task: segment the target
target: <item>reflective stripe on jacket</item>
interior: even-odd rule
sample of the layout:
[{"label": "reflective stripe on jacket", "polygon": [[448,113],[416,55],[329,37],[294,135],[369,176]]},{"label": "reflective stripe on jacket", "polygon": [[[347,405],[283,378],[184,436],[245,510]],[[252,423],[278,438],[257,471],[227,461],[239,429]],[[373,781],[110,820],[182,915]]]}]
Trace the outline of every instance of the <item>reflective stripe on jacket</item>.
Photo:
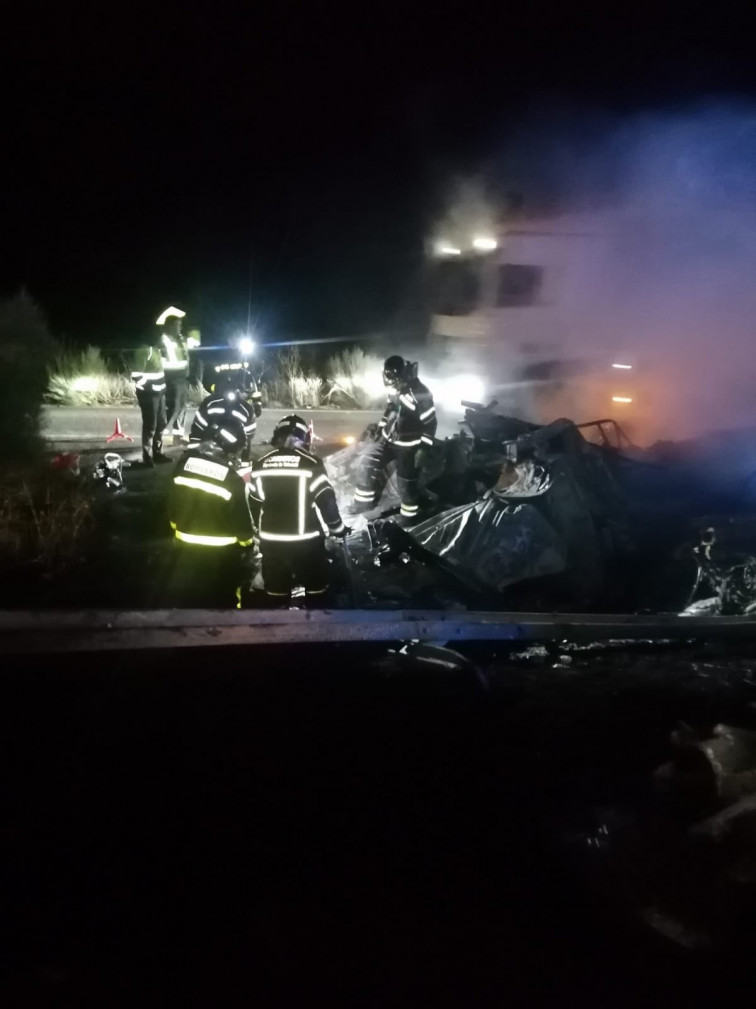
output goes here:
[{"label": "reflective stripe on jacket", "polygon": [[177,539],[188,544],[207,547],[244,546],[250,544],[255,533],[247,498],[246,484],[241,476],[218,454],[190,449],[179,461],[175,470],[169,498],[170,523]]},{"label": "reflective stripe on jacket", "polygon": [[258,526],[261,541],[294,543],[321,537],[327,532],[337,535],[344,530],[335,495],[322,460],[302,449],[284,448],[275,450],[259,459],[252,470],[249,488],[250,504]]},{"label": "reflective stripe on jacket", "polygon": [[437,419],[432,395],[427,387],[418,379],[414,379],[399,391],[389,393],[387,406],[379,425],[384,438],[398,447],[416,447],[422,444],[432,444],[437,426]]},{"label": "reflective stripe on jacket", "polygon": [[160,352],[162,365],[165,372],[171,375],[188,374],[189,361],[187,347],[183,337],[175,338],[163,332],[160,339]]},{"label": "reflective stripe on jacket", "polygon": [[219,396],[212,394],[203,400],[194,417],[189,438],[190,444],[196,444],[203,440],[209,428],[213,425],[222,425],[224,421],[235,420],[241,423],[248,438],[256,432],[256,419],[249,406],[239,394],[232,399],[228,396]]},{"label": "reflective stripe on jacket", "polygon": [[148,391],[157,393],[165,390],[165,378],[159,349],[154,346],[144,345],[135,352],[131,377],[138,391]]}]

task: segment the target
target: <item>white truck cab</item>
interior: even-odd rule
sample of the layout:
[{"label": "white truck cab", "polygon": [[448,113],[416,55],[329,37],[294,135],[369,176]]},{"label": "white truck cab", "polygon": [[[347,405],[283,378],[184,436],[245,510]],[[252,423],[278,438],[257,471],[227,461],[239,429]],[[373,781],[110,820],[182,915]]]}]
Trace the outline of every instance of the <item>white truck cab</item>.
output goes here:
[{"label": "white truck cab", "polygon": [[[433,248],[430,290],[432,315],[428,347],[475,368],[485,379],[487,396],[496,396],[502,409],[536,421],[548,421],[561,413],[578,421],[614,416],[621,424],[632,420],[638,409],[637,366],[628,337],[610,316],[611,290],[617,279],[611,269],[611,250],[624,232],[621,217],[596,213],[517,221],[492,233],[438,239]],[[606,303],[606,327],[596,327],[597,303]]]}]

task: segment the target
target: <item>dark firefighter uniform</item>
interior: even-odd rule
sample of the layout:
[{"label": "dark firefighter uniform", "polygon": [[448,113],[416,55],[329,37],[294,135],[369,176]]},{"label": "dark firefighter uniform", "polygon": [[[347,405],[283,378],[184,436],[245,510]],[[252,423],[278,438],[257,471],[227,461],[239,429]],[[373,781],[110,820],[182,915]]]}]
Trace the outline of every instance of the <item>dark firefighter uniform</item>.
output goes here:
[{"label": "dark firefighter uniform", "polygon": [[[301,446],[309,444],[309,434],[306,423],[298,416],[283,419],[277,426],[272,443],[285,443],[259,459],[252,470],[249,494],[252,511],[257,523],[262,559],[262,571],[266,592],[273,597],[288,597],[294,585],[304,585],[306,596],[321,595],[327,591],[329,583],[329,565],[325,547],[325,534],[344,536],[348,531],[341,518],[333,489],[322,461]],[[293,433],[286,437],[286,427]]]},{"label": "dark firefighter uniform", "polygon": [[172,581],[182,599],[190,598],[197,605],[231,604],[234,598],[239,599],[245,559],[245,549],[253,546],[254,531],[245,482],[236,471],[236,460],[247,441],[240,423],[226,423],[212,431],[215,442],[207,442],[186,452],[177,464],[169,497],[169,518],[176,542],[175,567]]},{"label": "dark firefighter uniform", "polygon": [[143,459],[146,464],[152,464],[153,460],[160,461],[165,458],[162,454],[163,440],[163,432],[166,423],[165,394],[166,385],[159,346],[155,345],[146,345],[136,350],[131,378],[135,383],[136,395],[142,418],[142,445]]},{"label": "dark firefighter uniform", "polygon": [[402,518],[412,519],[418,514],[418,471],[416,456],[421,444],[432,445],[437,423],[433,397],[429,390],[416,376],[413,365],[398,357],[390,357],[384,365],[384,382],[391,386],[385,411],[379,425],[378,440],[364,455],[355,493],[355,505],[357,509],[367,509],[375,504],[382,488],[386,467],[395,459]]},{"label": "dark firefighter uniform", "polygon": [[245,434],[247,451],[256,431],[259,406],[247,404],[240,394],[233,390],[229,390],[224,395],[212,394],[204,399],[197,410],[191,427],[189,439],[190,447],[199,444],[208,434],[213,425],[218,426],[226,422],[236,421],[242,425]]},{"label": "dark firefighter uniform", "polygon": [[181,321],[185,316],[185,312],[174,307],[166,309],[158,318],[157,325],[161,327],[160,344],[161,357],[166,381],[166,406],[167,420],[166,433],[173,433],[183,437],[188,394],[189,358],[188,347],[181,330]]}]

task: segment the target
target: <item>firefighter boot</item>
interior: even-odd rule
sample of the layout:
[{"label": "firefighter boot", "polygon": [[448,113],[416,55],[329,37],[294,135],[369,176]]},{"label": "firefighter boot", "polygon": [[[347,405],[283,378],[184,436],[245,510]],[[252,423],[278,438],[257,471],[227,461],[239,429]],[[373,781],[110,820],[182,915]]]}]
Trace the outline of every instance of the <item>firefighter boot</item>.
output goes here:
[{"label": "firefighter boot", "polygon": [[418,499],[418,483],[417,479],[408,479],[397,476],[397,485],[399,492],[401,504],[399,520],[399,524],[403,526],[410,526],[416,523],[419,510]]},{"label": "firefighter boot", "polygon": [[163,453],[163,445],[162,438],[158,441],[156,440],[153,444],[153,454],[154,462],[160,464],[164,464],[172,462],[171,458]]}]

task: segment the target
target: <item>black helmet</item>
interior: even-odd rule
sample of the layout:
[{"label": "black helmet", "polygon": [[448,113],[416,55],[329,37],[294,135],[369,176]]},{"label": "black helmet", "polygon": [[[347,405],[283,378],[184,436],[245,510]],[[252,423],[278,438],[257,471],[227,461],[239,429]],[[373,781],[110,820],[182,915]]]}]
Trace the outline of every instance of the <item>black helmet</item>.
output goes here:
[{"label": "black helmet", "polygon": [[247,437],[241,422],[233,419],[225,419],[220,423],[212,425],[208,430],[206,440],[219,448],[224,455],[231,456],[239,455],[246,445]]},{"label": "black helmet", "polygon": [[407,370],[407,363],[400,355],[392,355],[386,359],[384,363],[383,376],[384,385],[396,388],[405,381]]},{"label": "black helmet", "polygon": [[292,414],[281,419],[275,427],[271,442],[274,447],[283,447],[289,445],[301,448],[308,449],[311,443],[311,435],[309,427],[303,419],[297,415]]},{"label": "black helmet", "polygon": [[244,368],[240,368],[219,372],[215,381],[214,387],[211,391],[225,396],[230,393],[234,393],[244,397],[249,393],[252,385],[252,381],[248,371]]}]

